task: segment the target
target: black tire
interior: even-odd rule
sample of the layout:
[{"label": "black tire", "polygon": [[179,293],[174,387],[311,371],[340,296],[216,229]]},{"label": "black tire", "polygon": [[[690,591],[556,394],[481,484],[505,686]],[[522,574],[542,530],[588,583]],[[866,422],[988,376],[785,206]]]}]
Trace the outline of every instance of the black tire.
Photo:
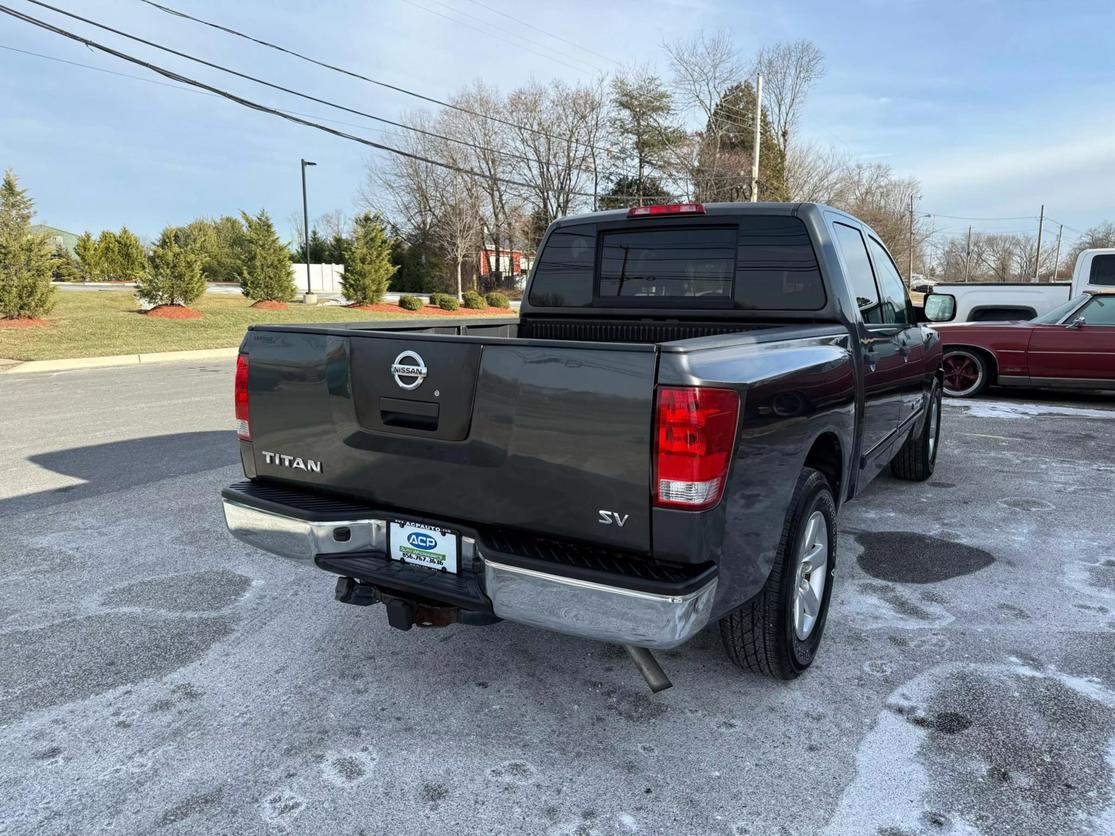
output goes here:
[{"label": "black tire", "polygon": [[991,382],[991,368],[987,357],[978,350],[957,347],[946,349],[942,358],[942,367],[944,371],[944,394],[950,397],[973,397],[983,392]]},{"label": "black tire", "polygon": [[928,409],[920,431],[910,437],[890,462],[890,468],[893,475],[898,478],[911,481],[927,481],[933,473],[939,445],[941,414],[941,388],[935,381],[930,394]]},{"label": "black tire", "polygon": [[[773,567],[762,590],[751,599],[720,620],[720,632],[728,656],[739,668],[783,680],[795,679],[812,664],[827,620],[837,548],[836,506],[830,484],[822,473],[812,468],[803,468],[795,487]],[[804,640],[797,636],[793,618],[794,596],[799,551],[809,519],[817,510],[823,515],[829,544],[824,587],[813,629]]]}]

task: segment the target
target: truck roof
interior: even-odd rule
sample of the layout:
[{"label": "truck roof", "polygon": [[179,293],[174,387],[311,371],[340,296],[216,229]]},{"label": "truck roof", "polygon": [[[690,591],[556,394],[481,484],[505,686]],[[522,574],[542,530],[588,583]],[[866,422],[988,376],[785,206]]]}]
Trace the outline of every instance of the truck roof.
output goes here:
[{"label": "truck roof", "polygon": [[[705,216],[749,214],[766,214],[791,215],[800,214],[803,209],[829,210],[834,212],[845,213],[822,204],[793,202],[719,202],[717,203],[703,203]],[[589,222],[622,220],[628,217],[628,208],[576,214],[557,219],[555,223],[560,226]]]}]

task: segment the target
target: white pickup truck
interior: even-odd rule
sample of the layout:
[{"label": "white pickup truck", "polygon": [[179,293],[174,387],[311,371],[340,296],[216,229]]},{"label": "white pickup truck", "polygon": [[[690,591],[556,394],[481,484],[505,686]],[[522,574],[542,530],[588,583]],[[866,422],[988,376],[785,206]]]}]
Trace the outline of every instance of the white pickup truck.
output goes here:
[{"label": "white pickup truck", "polygon": [[933,287],[930,295],[951,296],[955,301],[955,315],[952,322],[1028,320],[1044,314],[1087,290],[1115,287],[1115,248],[1085,250],[1077,257],[1071,281],[1032,283],[939,283]]}]

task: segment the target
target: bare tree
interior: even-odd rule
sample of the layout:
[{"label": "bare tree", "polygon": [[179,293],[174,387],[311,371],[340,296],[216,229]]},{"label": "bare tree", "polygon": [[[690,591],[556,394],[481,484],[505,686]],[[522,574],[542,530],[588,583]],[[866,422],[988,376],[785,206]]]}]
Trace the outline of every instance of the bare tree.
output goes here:
[{"label": "bare tree", "polygon": [[1072,270],[1080,253],[1086,249],[1115,247],[1115,222],[1105,221],[1090,228],[1078,239],[1066,256],[1066,262],[1068,270]]},{"label": "bare tree", "polygon": [[483,238],[493,246],[485,249],[488,254],[488,274],[498,282],[502,279],[500,254],[510,249],[512,233],[510,218],[524,198],[520,190],[508,184],[515,166],[510,134],[503,124],[488,117],[493,116],[501,118],[506,114],[506,104],[494,90],[478,80],[451,100],[462,109],[444,112],[440,129],[445,135],[460,138],[470,143],[465,156],[470,161],[469,169],[478,173],[477,187],[484,201]]},{"label": "bare tree", "polygon": [[663,47],[669,58],[672,74],[672,86],[677,104],[685,110],[698,112],[702,122],[708,122],[725,92],[734,85],[743,80],[744,71],[737,51],[729,34],[722,31],[710,36],[702,32],[690,39],[664,43]]},{"label": "bare tree", "polygon": [[[725,101],[726,94],[738,87],[743,78],[744,70],[730,33],[722,32],[710,35],[703,32],[687,40],[682,39],[662,44],[669,58],[672,75],[671,86],[679,120],[696,117],[703,128],[685,138],[677,137],[666,149],[674,171],[671,185],[697,199],[727,199],[736,188],[743,171],[750,167],[750,156],[742,157],[736,140],[736,134],[746,133],[750,143],[753,130],[749,125],[752,115],[741,112],[738,106]],[[718,181],[726,173],[737,174],[728,185]]]},{"label": "bare tree", "polygon": [[[480,189],[475,177],[454,170],[441,169],[432,180],[431,211],[433,217],[432,236],[456,267],[456,292],[458,300],[462,300],[463,288],[462,274],[465,263],[475,261],[480,253],[481,223]],[[442,158],[459,167],[464,167],[463,154],[446,143],[441,149]]]},{"label": "bare tree", "polygon": [[531,184],[531,197],[546,223],[569,213],[574,206],[584,202],[580,198],[591,187],[595,196],[599,183],[594,145],[599,142],[605,125],[603,92],[600,87],[569,87],[558,80],[547,86],[534,82],[510,94],[507,101],[508,111],[515,114],[519,126],[511,131],[511,148],[517,157],[519,178]]},{"label": "bare tree", "polygon": [[773,127],[783,153],[789,151],[792,136],[800,118],[806,97],[813,84],[823,76],[825,71],[823,53],[812,41],[803,39],[795,41],[780,43],[760,49],[755,61],[755,72],[762,75],[764,80],[764,104],[769,112]]},{"label": "bare tree", "polygon": [[853,164],[846,154],[834,148],[825,149],[813,144],[795,143],[787,152],[785,167],[787,200],[806,202],[837,202],[848,181],[847,175]]}]

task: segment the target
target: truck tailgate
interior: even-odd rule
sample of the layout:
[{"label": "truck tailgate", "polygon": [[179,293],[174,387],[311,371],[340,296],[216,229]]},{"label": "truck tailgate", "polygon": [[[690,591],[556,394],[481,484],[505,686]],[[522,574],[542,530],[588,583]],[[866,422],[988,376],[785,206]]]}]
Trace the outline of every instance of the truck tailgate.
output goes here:
[{"label": "truck tailgate", "polygon": [[[259,476],[359,497],[382,508],[448,521],[520,529],[640,551],[650,551],[651,439],[657,353],[654,345],[583,343],[344,329],[271,329],[253,327],[247,340],[252,444],[244,446]],[[426,377],[396,373],[422,365]],[[602,522],[601,510],[613,511],[609,525]],[[297,460],[314,462],[314,467],[297,468]]]}]

